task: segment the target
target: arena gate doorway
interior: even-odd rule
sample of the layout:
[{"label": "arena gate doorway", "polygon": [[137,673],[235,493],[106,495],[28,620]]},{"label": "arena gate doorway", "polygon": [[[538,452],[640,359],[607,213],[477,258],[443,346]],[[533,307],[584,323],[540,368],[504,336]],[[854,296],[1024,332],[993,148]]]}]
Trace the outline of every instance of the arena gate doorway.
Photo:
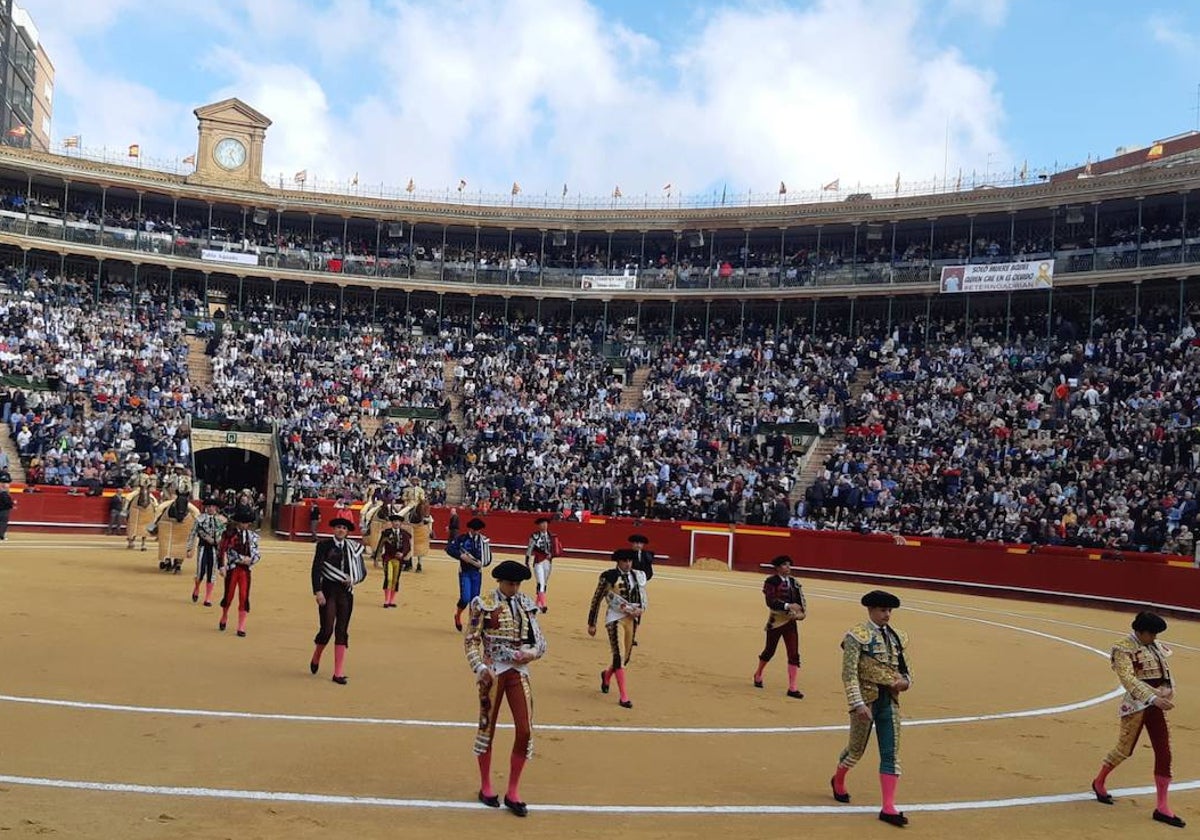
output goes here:
[{"label": "arena gate doorway", "polygon": [[195,453],[195,474],[206,492],[213,489],[222,490],[231,488],[237,490],[249,488],[265,494],[267,490],[270,459],[264,454],[238,447],[213,447]]}]

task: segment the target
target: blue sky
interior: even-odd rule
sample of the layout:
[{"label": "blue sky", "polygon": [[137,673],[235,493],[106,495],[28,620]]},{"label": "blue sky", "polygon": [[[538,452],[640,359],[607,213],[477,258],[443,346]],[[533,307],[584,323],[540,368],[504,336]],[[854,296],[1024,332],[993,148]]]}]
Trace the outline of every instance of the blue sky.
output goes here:
[{"label": "blue sky", "polygon": [[317,181],[404,185],[411,177],[421,192],[446,190],[466,178],[472,191],[504,192],[517,180],[526,194],[607,195],[618,184],[626,195],[659,195],[667,182],[676,194],[774,192],[783,180],[796,195],[838,178],[843,189],[955,178],[1047,169],[1076,164],[1196,127],[1200,56],[1200,3],[1147,6],[1125,2],[1047,3],[1030,0],[829,0],[822,2],[689,2],[675,0],[499,0],[495,2],[365,0],[162,0],[151,7],[136,0],[17,0],[30,11],[56,67],[54,139],[80,134],[89,150],[141,144],[146,160],[177,161],[195,149],[194,107],[236,94],[271,118],[264,169],[269,177],[305,169]]}]

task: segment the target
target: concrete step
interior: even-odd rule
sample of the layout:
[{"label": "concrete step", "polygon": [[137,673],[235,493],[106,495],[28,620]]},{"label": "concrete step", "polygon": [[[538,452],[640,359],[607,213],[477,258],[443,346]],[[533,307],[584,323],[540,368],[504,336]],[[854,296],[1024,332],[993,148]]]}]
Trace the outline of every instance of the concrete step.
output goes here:
[{"label": "concrete step", "polygon": [[451,411],[448,419],[459,431],[463,430],[465,421],[461,408],[463,398],[457,387],[457,383],[453,374],[456,364],[456,360],[447,358],[443,364],[443,377],[445,385],[445,393],[451,401]]},{"label": "concrete step", "polygon": [[211,358],[204,353],[208,341],[202,337],[192,336],[185,336],[188,347],[187,367],[188,366],[189,379],[193,387],[200,387],[210,385],[213,379]]},{"label": "concrete step", "polygon": [[11,437],[11,426],[5,423],[0,425],[0,449],[7,454],[9,461],[8,471],[12,481],[24,483],[26,476],[25,471],[21,462],[15,440]]},{"label": "concrete step", "polygon": [[639,366],[633,372],[623,391],[620,405],[623,410],[630,411],[638,409],[642,406],[644,387],[650,373],[650,366]]},{"label": "concrete step", "polygon": [[447,475],[447,482],[446,493],[447,497],[446,504],[452,506],[458,506],[464,504],[465,500],[464,495],[464,479],[461,473],[455,472]]},{"label": "concrete step", "polygon": [[363,430],[364,435],[368,438],[374,438],[382,426],[384,422],[383,418],[376,416],[364,416],[360,418],[360,424]]}]

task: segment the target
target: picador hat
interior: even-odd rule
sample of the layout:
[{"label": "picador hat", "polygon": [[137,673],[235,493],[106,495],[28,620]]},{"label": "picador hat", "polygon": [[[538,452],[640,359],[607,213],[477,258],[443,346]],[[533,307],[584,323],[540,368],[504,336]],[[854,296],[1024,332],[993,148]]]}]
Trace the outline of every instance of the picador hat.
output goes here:
[{"label": "picador hat", "polygon": [[492,573],[492,577],[498,581],[521,582],[530,579],[531,575],[530,571],[524,564],[511,560],[506,560],[494,567]]},{"label": "picador hat", "polygon": [[862,605],[869,608],[886,608],[893,609],[901,606],[900,598],[888,592],[881,590],[872,590],[864,595],[861,600]]},{"label": "picador hat", "polygon": [[1131,625],[1133,630],[1138,632],[1161,633],[1165,631],[1167,627],[1167,623],[1163,618],[1156,614],[1151,612],[1144,611],[1138,613]]}]

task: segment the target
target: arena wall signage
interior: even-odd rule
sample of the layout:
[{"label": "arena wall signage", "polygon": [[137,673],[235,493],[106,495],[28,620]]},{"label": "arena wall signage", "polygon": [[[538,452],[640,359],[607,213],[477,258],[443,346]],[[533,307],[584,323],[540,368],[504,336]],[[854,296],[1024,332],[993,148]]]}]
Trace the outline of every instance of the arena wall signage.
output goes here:
[{"label": "arena wall signage", "polygon": [[1051,288],[1053,283],[1054,259],[1047,259],[1038,261],[944,266],[941,273],[940,292],[947,293],[1010,291]]},{"label": "arena wall signage", "polygon": [[632,290],[637,288],[637,279],[635,275],[610,276],[604,275],[582,275],[580,289],[585,290]]},{"label": "arena wall signage", "polygon": [[201,259],[204,261],[228,263],[235,264],[257,266],[259,257],[255,254],[203,249],[201,252]]}]

